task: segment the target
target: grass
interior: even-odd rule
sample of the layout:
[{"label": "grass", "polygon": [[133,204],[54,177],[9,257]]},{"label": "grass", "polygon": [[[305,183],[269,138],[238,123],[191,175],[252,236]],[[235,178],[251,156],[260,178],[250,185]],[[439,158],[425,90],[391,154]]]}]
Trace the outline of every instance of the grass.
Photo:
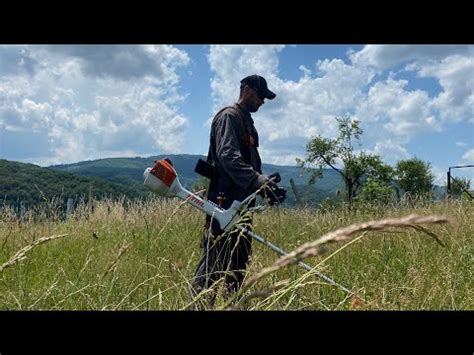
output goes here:
[{"label": "grass", "polygon": [[[0,310],[178,310],[191,308],[192,302],[187,289],[201,252],[199,247],[204,221],[202,213],[176,200],[157,200],[130,203],[105,201],[79,206],[74,215],[65,220],[60,217],[57,206],[30,211],[21,222],[6,207],[0,215],[0,266],[0,284]],[[356,292],[364,301],[348,295],[295,265],[286,265],[260,279],[246,290],[239,301],[231,302],[218,296],[215,309],[299,310],[449,310],[474,309],[473,265],[474,205],[469,201],[449,201],[437,203],[417,203],[413,206],[394,206],[360,205],[350,208],[342,206],[320,210],[271,209],[254,217],[255,232],[289,252],[328,233],[350,225],[375,220],[404,217],[411,214],[446,216],[451,223],[424,227],[438,236],[444,247],[421,231],[411,228],[405,229],[357,232],[348,246],[342,241],[327,245],[325,254],[308,255],[305,262],[344,286]],[[248,269],[247,281],[265,268],[274,264],[278,258],[274,252],[254,241],[252,261]]]}]

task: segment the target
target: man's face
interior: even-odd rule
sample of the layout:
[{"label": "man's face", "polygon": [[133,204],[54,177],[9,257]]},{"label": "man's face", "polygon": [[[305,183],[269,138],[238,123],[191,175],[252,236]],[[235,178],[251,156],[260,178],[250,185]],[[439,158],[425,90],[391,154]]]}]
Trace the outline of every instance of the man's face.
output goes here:
[{"label": "man's face", "polygon": [[248,85],[249,101],[249,111],[253,113],[258,111],[259,107],[263,105],[265,100],[264,96],[255,89],[249,86]]}]

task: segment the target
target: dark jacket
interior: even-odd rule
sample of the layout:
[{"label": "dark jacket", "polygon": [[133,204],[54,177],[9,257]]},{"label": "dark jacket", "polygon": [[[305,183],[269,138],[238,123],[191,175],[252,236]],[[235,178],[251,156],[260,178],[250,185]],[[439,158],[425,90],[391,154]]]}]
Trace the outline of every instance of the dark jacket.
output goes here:
[{"label": "dark jacket", "polygon": [[239,105],[235,103],[233,106],[227,107],[218,112],[214,118],[211,126],[209,158],[215,165],[218,177],[215,181],[211,181],[208,197],[212,201],[217,202],[217,194],[222,191],[225,195],[225,203],[224,207],[226,208],[235,200],[241,201],[259,188],[258,177],[262,173],[261,168],[261,160],[258,151],[258,134],[254,126],[254,122],[249,112]]}]

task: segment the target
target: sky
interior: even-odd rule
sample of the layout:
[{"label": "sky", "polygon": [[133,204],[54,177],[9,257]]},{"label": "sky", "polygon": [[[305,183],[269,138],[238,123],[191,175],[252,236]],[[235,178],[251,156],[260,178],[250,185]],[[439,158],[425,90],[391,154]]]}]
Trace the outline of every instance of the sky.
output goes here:
[{"label": "sky", "polygon": [[[447,167],[474,163],[474,45],[292,45],[0,45],[0,158],[44,166],[110,157],[130,157],[163,154],[207,154],[211,119],[220,108],[238,101],[240,79],[248,75],[259,74],[266,78],[269,88],[277,94],[274,100],[268,100],[253,116],[260,138],[260,151],[264,164],[295,165],[295,158],[304,158],[306,144],[316,135],[334,139],[338,135],[336,116],[348,115],[358,120],[364,131],[360,149],[380,155],[392,167],[398,160],[416,157],[430,163],[438,184],[445,184]],[[467,177],[474,183],[474,168],[453,170],[453,175]]]}]

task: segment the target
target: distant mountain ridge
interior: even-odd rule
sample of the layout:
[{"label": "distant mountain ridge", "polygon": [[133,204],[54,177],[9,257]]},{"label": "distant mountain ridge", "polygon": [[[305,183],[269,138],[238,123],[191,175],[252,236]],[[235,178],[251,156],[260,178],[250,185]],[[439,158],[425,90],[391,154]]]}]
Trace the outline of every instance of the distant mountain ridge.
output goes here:
[{"label": "distant mountain ridge", "polygon": [[[155,161],[166,158],[170,159],[178,173],[179,178],[181,182],[185,187],[190,188],[194,182],[198,180],[200,176],[193,171],[199,158],[206,158],[200,155],[181,154],[177,155],[169,154],[148,157],[122,158],[111,158],[86,161],[73,164],[66,164],[50,166],[48,168],[53,170],[69,172],[85,176],[97,176],[108,180],[115,183],[119,183],[134,186],[139,189],[143,189],[143,171],[148,167],[153,166]],[[323,174],[323,178],[319,180],[312,186],[308,186],[309,175],[301,175],[300,169],[295,166],[282,166],[263,163],[262,170],[265,175],[277,171],[281,174],[282,182],[279,184],[290,189],[290,179],[292,179],[304,196],[310,192],[314,194],[333,195],[337,189],[343,189],[343,181],[338,173],[330,169],[324,169]],[[293,193],[289,193],[290,205],[294,199]]]},{"label": "distant mountain ridge", "polygon": [[[109,158],[86,161],[70,164],[63,164],[46,167],[40,167],[35,165],[9,161],[0,159],[0,193],[3,200],[9,203],[22,203],[33,204],[47,198],[60,197],[64,198],[71,197],[75,199],[91,195],[96,198],[109,197],[118,198],[124,196],[131,198],[143,198],[152,195],[143,187],[143,173],[146,168],[153,166],[155,161],[160,159],[169,158],[177,171],[181,182],[185,187],[190,188],[200,177],[194,170],[195,165],[199,158],[205,158],[201,155],[181,154],[169,154],[146,157],[122,158]],[[296,199],[290,187],[290,178],[294,181],[300,195],[305,202],[316,203],[327,197],[335,198],[337,190],[344,191],[344,186],[341,176],[333,170],[324,168],[322,179],[318,179],[314,185],[308,185],[309,174],[302,175],[300,169],[295,166],[283,166],[268,164],[263,164],[262,170],[266,174],[278,171],[282,178],[280,185],[287,188],[289,192],[285,205],[292,206],[296,204]],[[442,198],[446,188],[439,186],[434,186],[435,198]]]}]

